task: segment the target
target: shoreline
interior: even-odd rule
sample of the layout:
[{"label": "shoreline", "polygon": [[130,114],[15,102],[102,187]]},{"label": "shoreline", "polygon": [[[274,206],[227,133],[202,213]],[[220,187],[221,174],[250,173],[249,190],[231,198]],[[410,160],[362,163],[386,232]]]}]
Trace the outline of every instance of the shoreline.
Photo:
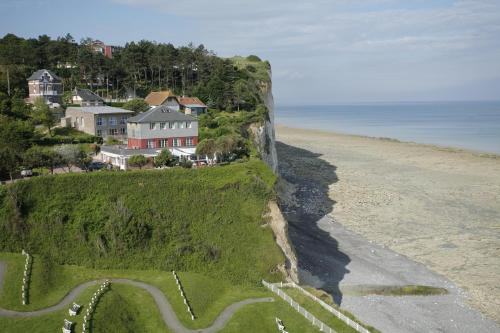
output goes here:
[{"label": "shoreline", "polygon": [[[287,207],[297,218],[290,223],[297,225],[295,238],[299,240],[303,232],[321,233],[316,224],[325,215],[349,230],[372,242],[421,264],[452,282],[465,292],[464,301],[488,317],[500,324],[500,287],[497,282],[500,269],[500,156],[458,148],[444,148],[436,145],[422,144],[389,139],[337,133],[323,130],[302,129],[276,125],[280,173],[291,184],[315,183],[314,187],[307,190],[298,188],[292,201],[300,194],[299,204],[304,206],[314,229],[306,229],[297,222],[305,217],[296,213],[298,207]],[[346,275],[336,282],[337,287],[356,274],[348,257],[337,251],[345,267],[343,271]],[[310,255],[302,260],[315,261],[315,256]],[[293,191],[293,186],[289,186],[288,192]]]},{"label": "shoreline", "polygon": [[349,137],[374,140],[404,144],[415,146],[422,146],[442,151],[450,152],[455,153],[466,153],[474,155],[483,158],[500,159],[500,153],[497,153],[460,147],[448,146],[432,143],[422,143],[411,141],[406,141],[395,138],[387,137],[380,137],[334,131],[326,130],[322,129],[304,128],[292,126],[284,125],[278,123],[275,125],[276,131],[283,130],[295,130],[311,132],[315,132],[319,134],[327,134],[339,136]]}]

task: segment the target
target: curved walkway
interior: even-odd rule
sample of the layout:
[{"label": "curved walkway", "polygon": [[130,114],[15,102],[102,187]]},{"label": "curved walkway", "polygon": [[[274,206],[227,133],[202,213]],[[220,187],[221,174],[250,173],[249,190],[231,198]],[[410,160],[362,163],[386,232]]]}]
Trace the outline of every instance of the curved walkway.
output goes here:
[{"label": "curved walkway", "polygon": [[[131,285],[145,290],[151,294],[155,301],[166,325],[173,331],[177,333],[211,333],[216,332],[222,329],[237,310],[249,304],[264,302],[273,302],[274,298],[252,298],[237,302],[230,305],[222,311],[211,326],[203,329],[189,329],[183,326],[177,317],[171,305],[161,290],[156,287],[146,283],[127,279],[115,278],[117,279],[109,279],[111,282]],[[93,285],[103,282],[105,279],[86,282],[79,285],[70,291],[58,304],[39,310],[29,312],[15,311],[0,308],[0,316],[16,318],[23,317],[33,317],[40,316],[67,308],[72,301],[82,292],[87,288]],[[0,262],[0,289],[3,284],[3,277],[5,269],[4,263]]]}]

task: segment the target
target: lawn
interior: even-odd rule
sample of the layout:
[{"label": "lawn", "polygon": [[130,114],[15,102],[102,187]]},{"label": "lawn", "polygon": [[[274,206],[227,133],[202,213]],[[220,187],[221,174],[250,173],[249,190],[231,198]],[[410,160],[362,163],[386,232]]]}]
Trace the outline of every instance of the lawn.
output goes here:
[{"label": "lawn", "polygon": [[[238,286],[194,273],[180,272],[179,276],[197,319],[193,322],[187,313],[171,272],[120,270],[95,270],[77,266],[59,265],[52,265],[53,274],[42,283],[39,276],[43,270],[41,260],[35,255],[30,293],[31,297],[30,305],[24,306],[20,304],[20,284],[24,259],[21,254],[0,253],[0,261],[6,263],[7,267],[0,295],[0,307],[25,311],[44,308],[57,303],[75,286],[85,281],[103,278],[122,277],[146,282],[160,288],[165,294],[183,325],[192,329],[206,327],[212,324],[221,311],[232,303],[251,297],[274,297],[276,302],[249,305],[239,310],[221,332],[276,332],[274,317],[280,317],[292,332],[319,332],[308,321],[297,313],[286,303],[262,287]],[[144,290],[128,285],[113,283],[110,291],[106,292],[98,304],[92,324],[93,332],[169,332],[163,321],[151,295]],[[3,332],[46,332],[61,329],[64,317],[78,323],[77,332],[81,331],[84,309],[79,316],[70,318],[65,310],[34,318],[13,319],[0,317],[0,326]],[[86,305],[97,286],[88,287],[77,299],[77,303]]]},{"label": "lawn", "polygon": [[[347,325],[342,321],[325,309],[318,303],[313,300],[309,297],[305,295],[299,290],[295,288],[283,288],[283,291],[317,318],[329,326],[334,329],[339,333],[356,333],[356,330]],[[381,333],[372,327],[366,325],[362,325],[372,332],[377,333]],[[356,321],[358,321],[350,314],[342,311],[345,315]]]}]

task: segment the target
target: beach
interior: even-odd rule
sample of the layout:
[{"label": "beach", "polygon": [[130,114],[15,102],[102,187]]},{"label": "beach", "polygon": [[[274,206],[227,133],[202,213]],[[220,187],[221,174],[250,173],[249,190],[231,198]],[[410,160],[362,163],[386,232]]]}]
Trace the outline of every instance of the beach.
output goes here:
[{"label": "beach", "polygon": [[[277,126],[278,155],[281,173],[294,169],[287,179],[292,184],[294,178],[315,173],[309,181],[322,183],[310,191],[311,195],[324,191],[327,197],[312,216],[312,220],[320,220],[321,215],[325,215],[346,229],[381,247],[421,264],[451,282],[465,292],[460,294],[470,306],[498,323],[500,318],[500,157],[492,154],[484,154],[463,150],[391,140]],[[350,271],[346,268],[336,281],[342,290],[343,279],[349,277]],[[304,163],[293,162],[310,153],[311,157]],[[350,259],[344,257],[345,264],[348,268]],[[293,192],[293,188],[284,191]]]}]

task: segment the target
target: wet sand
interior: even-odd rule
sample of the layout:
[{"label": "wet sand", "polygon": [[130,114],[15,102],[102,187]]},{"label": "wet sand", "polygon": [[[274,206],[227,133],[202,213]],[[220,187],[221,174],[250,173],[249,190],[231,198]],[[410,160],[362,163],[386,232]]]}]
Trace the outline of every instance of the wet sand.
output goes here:
[{"label": "wet sand", "polygon": [[[331,173],[335,173],[335,180],[326,182],[326,191],[330,202],[317,216],[323,212],[349,230],[365,238],[424,265],[428,268],[452,281],[466,293],[470,305],[500,323],[500,158],[466,151],[441,148],[432,146],[309,130],[295,129],[277,126],[277,140],[289,146],[315,153],[321,166],[314,165],[314,159],[300,165],[280,165],[280,169],[295,167],[294,173],[305,175],[314,172],[314,179],[332,178]],[[284,154],[291,153],[291,149],[281,149],[280,164]],[[288,164],[293,164],[294,156],[289,156]],[[343,276],[338,279],[341,288]],[[325,162],[333,168],[324,167]],[[345,264],[350,264],[347,257]]]}]

